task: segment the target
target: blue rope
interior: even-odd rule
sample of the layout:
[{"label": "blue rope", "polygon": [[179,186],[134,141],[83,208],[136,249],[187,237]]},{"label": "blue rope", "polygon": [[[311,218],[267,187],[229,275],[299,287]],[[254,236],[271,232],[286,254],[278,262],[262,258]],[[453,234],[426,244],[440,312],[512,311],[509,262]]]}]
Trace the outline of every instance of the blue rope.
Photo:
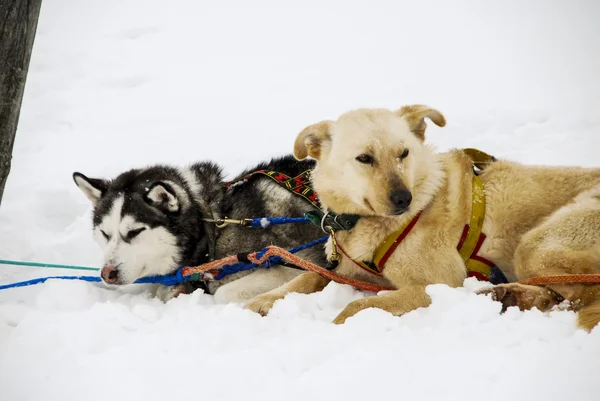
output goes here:
[{"label": "blue rope", "polygon": [[[73,280],[80,280],[90,282],[102,282],[101,278],[98,276],[52,276],[50,277],[38,278],[6,285],[0,285],[0,290],[28,286],[43,283],[50,279]],[[169,275],[144,277],[139,279],[134,282],[136,284],[162,284],[167,286],[171,286],[183,283],[190,279],[183,276],[183,270],[180,266],[176,273]]]},{"label": "blue rope", "polygon": [[15,283],[4,285],[0,285],[0,290],[12,288],[23,287],[43,283],[50,279],[73,280],[81,280],[91,282],[100,282],[101,278],[97,276],[53,276],[51,277],[47,277],[34,279]]},{"label": "blue rope", "polygon": [[176,273],[168,275],[157,276],[143,277],[135,281],[135,284],[161,284],[167,286],[171,286],[180,284],[190,280],[191,276],[187,277],[183,276],[183,267],[179,267]]},{"label": "blue rope", "polygon": [[[190,280],[193,276],[183,276],[183,267],[180,267],[176,273],[168,275],[145,277],[136,280],[134,284],[161,284],[167,286],[178,285]],[[50,277],[39,278],[5,285],[0,285],[0,290],[28,286],[43,283],[51,279],[74,280],[79,280],[91,282],[101,282],[101,278],[97,276],[54,276]],[[229,275],[259,267],[255,264],[238,263],[236,264],[223,267],[220,274],[214,279],[219,280]],[[290,253],[296,253],[308,248],[324,243],[329,238],[326,236],[289,250]],[[272,265],[280,262],[282,258],[275,256],[264,262],[264,267],[268,269]],[[19,264],[30,266],[57,267],[61,265],[36,264],[25,262]],[[257,258],[263,255],[269,248],[265,248],[257,254]],[[70,269],[76,267],[66,267]],[[6,263],[10,265],[15,263]]]},{"label": "blue rope", "polygon": [[291,224],[311,222],[305,217],[278,217],[272,218],[266,217],[264,218],[254,218],[251,223],[251,227],[258,228],[265,228],[271,225]]}]

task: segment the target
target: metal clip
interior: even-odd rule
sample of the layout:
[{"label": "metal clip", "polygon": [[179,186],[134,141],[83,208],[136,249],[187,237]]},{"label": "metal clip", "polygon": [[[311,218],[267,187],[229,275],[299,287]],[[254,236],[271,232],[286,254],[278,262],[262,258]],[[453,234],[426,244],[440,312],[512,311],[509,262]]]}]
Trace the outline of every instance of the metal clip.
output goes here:
[{"label": "metal clip", "polygon": [[216,227],[220,229],[225,227],[230,224],[239,225],[246,227],[250,227],[253,221],[252,219],[247,219],[249,218],[239,220],[237,219],[222,218],[214,219],[210,219],[207,218],[202,220],[210,223],[214,223]]},{"label": "metal clip", "polygon": [[222,218],[220,219],[216,219],[215,224],[217,228],[223,228],[231,224],[240,225],[246,227],[250,227],[252,222],[252,219],[243,219],[239,220],[235,219]]},{"label": "metal clip", "polygon": [[325,232],[329,233],[332,240],[332,249],[331,260],[335,261],[339,261],[340,260],[340,256],[338,252],[338,245],[334,229],[330,226],[325,226],[324,229]]}]

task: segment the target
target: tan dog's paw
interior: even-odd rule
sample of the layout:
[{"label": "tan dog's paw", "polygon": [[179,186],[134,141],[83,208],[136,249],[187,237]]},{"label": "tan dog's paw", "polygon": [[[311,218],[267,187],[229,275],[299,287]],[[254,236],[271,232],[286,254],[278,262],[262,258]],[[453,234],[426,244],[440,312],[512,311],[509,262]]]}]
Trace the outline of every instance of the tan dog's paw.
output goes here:
[{"label": "tan dog's paw", "polygon": [[479,291],[476,293],[485,295],[490,294],[493,300],[497,301],[502,303],[502,313],[506,311],[508,307],[517,306],[521,310],[527,310],[535,307],[541,311],[547,311],[560,304],[564,299],[561,295],[550,289],[543,287],[518,284],[519,283],[511,283],[507,284],[503,284],[490,288]]},{"label": "tan dog's paw", "polygon": [[365,298],[363,299],[355,300],[346,306],[346,307],[333,321],[334,324],[344,324],[346,320],[361,311],[368,308],[375,307],[370,303],[371,298]]},{"label": "tan dog's paw", "polygon": [[282,296],[265,293],[257,296],[252,299],[244,305],[244,309],[250,310],[263,316],[266,316],[272,308],[275,302],[280,299],[284,299]]}]

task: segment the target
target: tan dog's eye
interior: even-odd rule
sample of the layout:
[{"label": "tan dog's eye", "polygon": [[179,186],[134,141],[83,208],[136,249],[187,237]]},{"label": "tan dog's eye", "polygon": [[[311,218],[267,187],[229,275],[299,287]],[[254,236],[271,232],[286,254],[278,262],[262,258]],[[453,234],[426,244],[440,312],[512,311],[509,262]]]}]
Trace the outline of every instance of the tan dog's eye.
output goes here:
[{"label": "tan dog's eye", "polygon": [[362,154],[358,156],[357,155],[356,160],[359,162],[365,164],[373,164],[373,157],[367,154]]},{"label": "tan dog's eye", "polygon": [[400,158],[400,159],[404,159],[408,156],[409,152],[408,148],[407,150],[406,148],[401,155]]}]

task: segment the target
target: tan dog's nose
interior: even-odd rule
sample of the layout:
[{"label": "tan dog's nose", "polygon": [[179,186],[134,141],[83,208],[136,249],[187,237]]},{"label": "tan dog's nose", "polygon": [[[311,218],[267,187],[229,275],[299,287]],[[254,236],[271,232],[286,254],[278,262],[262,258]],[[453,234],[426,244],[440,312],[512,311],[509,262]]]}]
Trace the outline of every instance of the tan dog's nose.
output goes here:
[{"label": "tan dog's nose", "polygon": [[412,197],[411,193],[407,190],[403,189],[404,190],[399,190],[393,191],[390,195],[390,200],[394,206],[396,206],[398,212],[402,212],[406,210],[412,201]]},{"label": "tan dog's nose", "polygon": [[112,265],[107,265],[102,268],[101,273],[101,277],[106,283],[113,284],[117,282],[118,280],[118,270],[116,266]]}]

